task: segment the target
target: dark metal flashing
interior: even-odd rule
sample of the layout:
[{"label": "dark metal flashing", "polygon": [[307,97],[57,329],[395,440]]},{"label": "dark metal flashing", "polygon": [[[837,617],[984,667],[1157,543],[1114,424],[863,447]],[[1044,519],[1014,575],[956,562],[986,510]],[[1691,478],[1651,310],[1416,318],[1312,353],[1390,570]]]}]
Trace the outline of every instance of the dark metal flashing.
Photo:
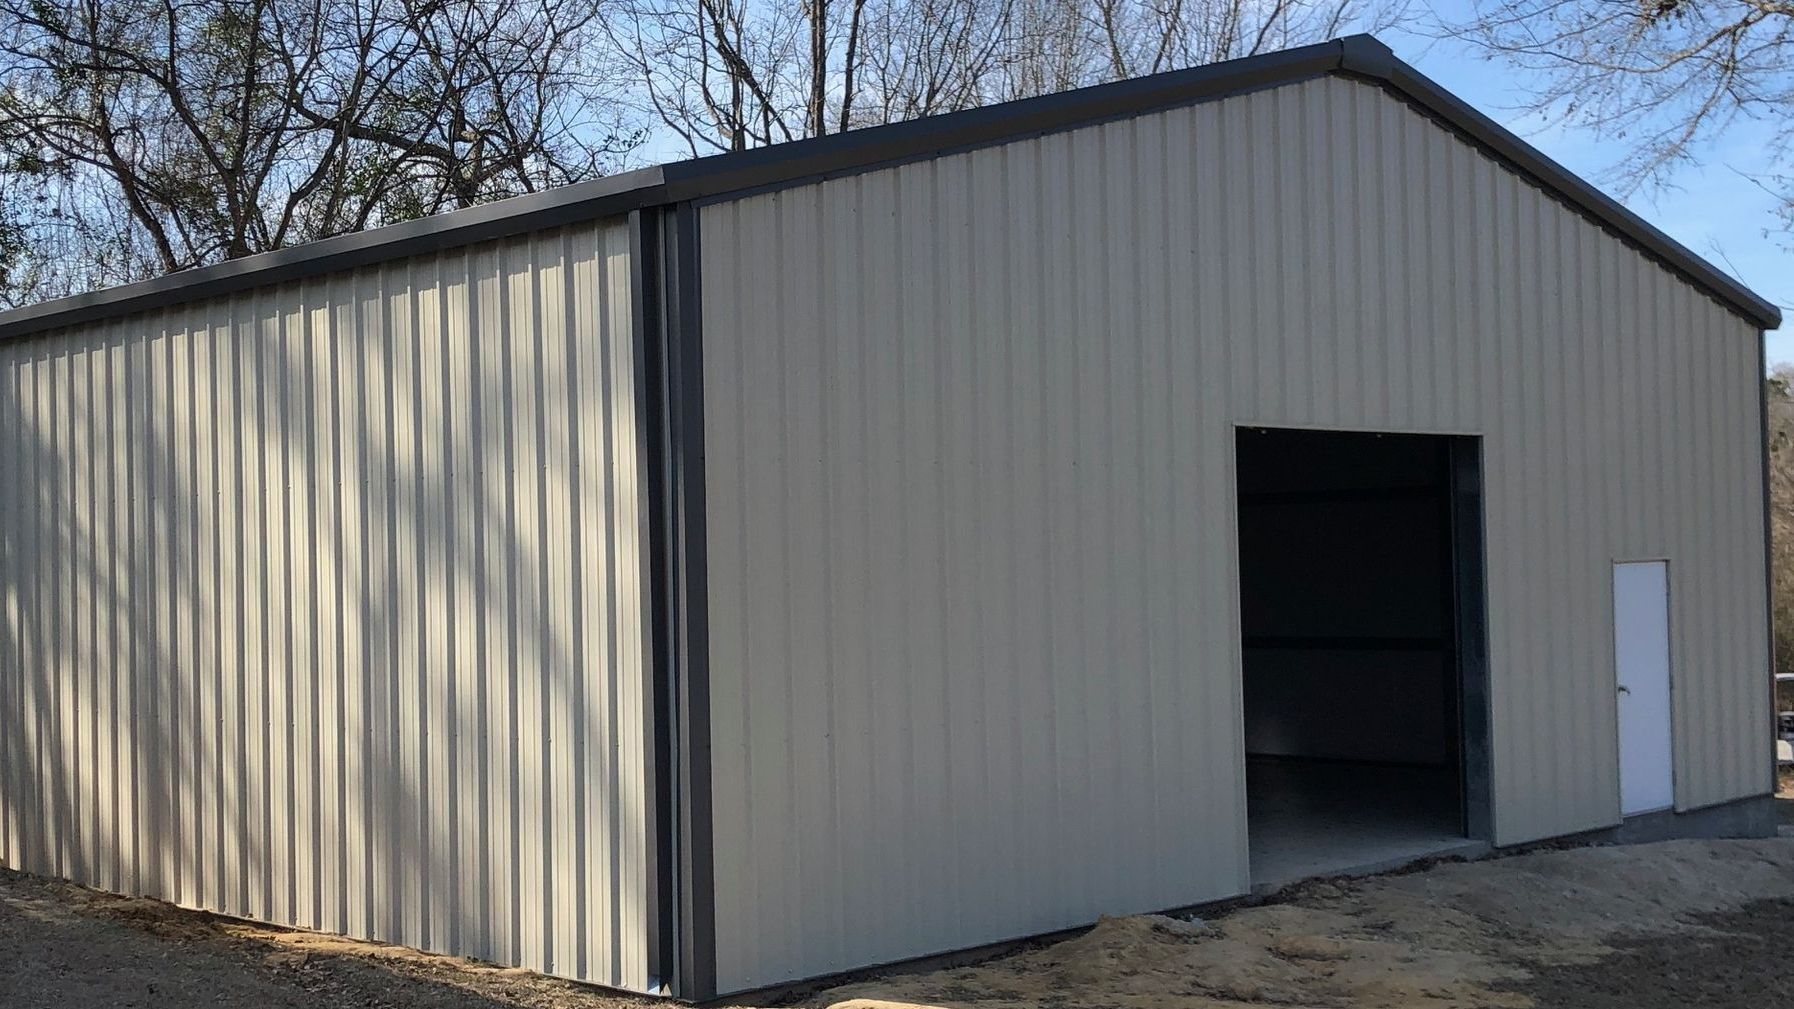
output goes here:
[{"label": "dark metal flashing", "polygon": [[1765,589],[1764,611],[1768,666],[1763,672],[1769,695],[1767,732],[1769,741],[1767,767],[1768,788],[1772,793],[1778,789],[1778,696],[1774,675],[1776,671],[1775,596],[1773,558],[1772,506],[1770,476],[1770,431],[1767,382],[1767,356],[1765,339],[1759,333],[1758,346],[1758,403],[1760,430],[1760,467],[1763,534],[1763,554]]},{"label": "dark metal flashing", "polygon": [[923,150],[882,159],[784,177],[759,185],[693,198],[693,206],[703,207],[903,166],[972,152],[1008,144],[1135,118],[1141,115],[1264,91],[1326,76],[1329,70],[1267,83],[1258,83],[1218,90],[1186,101],[1097,115],[1018,133],[1002,133],[949,146],[934,146]]},{"label": "dark metal flashing", "polygon": [[624,213],[664,202],[659,166],[439,215],[318,241],[0,313],[0,340],[10,340],[51,329],[112,318],[325,274]]},{"label": "dark metal flashing", "polygon": [[1039,137],[1320,78],[1339,70],[1340,43],[1336,41],[963,111],[665,166],[668,190],[701,206]]},{"label": "dark metal flashing", "polygon": [[[1475,843],[1443,854],[1423,854],[1396,860],[1373,872],[1344,874],[1354,876],[1407,872],[1443,863],[1499,859],[1577,845],[1632,845],[1676,839],[1764,838],[1777,836],[1777,800],[1771,795],[1759,795],[1683,812],[1669,810],[1630,817],[1611,827],[1501,847]],[[898,974],[909,974],[966,966],[1071,939],[1088,932],[1092,925],[1081,925],[1027,936],[1006,939],[964,949],[935,953],[724,994],[728,1002],[716,998],[711,1005],[793,1004],[832,987]],[[1281,902],[1301,880],[1256,892],[1168,908],[1158,913],[1170,916],[1212,920],[1237,909]],[[1321,874],[1310,879],[1343,878]]]},{"label": "dark metal flashing", "polygon": [[1676,839],[1774,838],[1778,830],[1777,800],[1773,794],[1762,794],[1686,810],[1665,810],[1626,817],[1616,826],[1576,835],[1569,840],[1588,843],[1639,844]]},{"label": "dark metal flashing", "polygon": [[715,990],[707,646],[702,365],[698,307],[696,214],[687,204],[637,210],[630,213],[632,296],[641,346],[648,543],[645,583],[650,603],[653,816],[649,834],[654,869],[649,951],[656,992],[690,1000],[706,998]]},{"label": "dark metal flashing", "polygon": [[666,382],[660,260],[660,214],[638,209],[629,213],[630,293],[635,376],[638,457],[644,460],[646,502],[641,521],[643,543],[639,581],[647,590],[644,614],[649,651],[642,696],[648,700],[647,723],[648,757],[644,771],[649,802],[644,832],[649,887],[644,912],[650,994],[672,995],[677,969],[675,922],[677,879],[672,751],[676,740],[671,628],[674,599],[672,591],[672,559],[667,541],[667,429],[664,391]]},{"label": "dark metal flashing", "polygon": [[697,294],[696,215],[688,205],[639,209],[630,213],[632,297],[637,331],[641,333],[648,560],[646,564],[650,616],[653,792],[653,814],[650,833],[654,871],[649,953],[656,992],[686,999],[703,998],[715,992],[707,658],[707,587],[705,562],[702,367]]},{"label": "dark metal flashing", "polygon": [[1493,734],[1491,724],[1492,695],[1488,649],[1482,455],[1481,438],[1469,436],[1449,437],[1450,526],[1457,673],[1463,810],[1465,836],[1491,842],[1496,835],[1492,772]]},{"label": "dark metal flashing", "polygon": [[1390,48],[1372,35],[1360,34],[1341,38],[1337,41],[1341,48],[1339,70],[1348,73],[1380,80],[1389,79],[1398,67],[1405,66],[1394,54]]},{"label": "dark metal flashing", "polygon": [[1469,140],[1560,199],[1565,204],[1704,291],[1727,308],[1763,329],[1777,329],[1783,319],[1780,309],[1552,159],[1401,60],[1374,38],[1360,35],[1341,40],[1347,54],[1340,70],[1376,82]]},{"label": "dark metal flashing", "polygon": [[1533,180],[1575,209],[1702,289],[1728,308],[1766,330],[1780,326],[1780,310],[1409,66],[1373,36],[1359,35],[1314,45],[902,123],[659,166],[483,206],[0,313],[0,340],[369,264],[652,207],[716,200],[898,164],[1293,83],[1337,72],[1379,84]]},{"label": "dark metal flashing", "polygon": [[676,828],[667,836],[678,882],[674,896],[676,961],[674,993],[684,999],[702,1000],[716,992],[709,690],[703,367],[699,284],[697,211],[687,202],[660,211],[658,262],[660,285],[659,413],[662,418],[661,502],[654,515],[666,561],[662,571],[666,674],[674,743],[669,771],[676,781],[671,800]]}]

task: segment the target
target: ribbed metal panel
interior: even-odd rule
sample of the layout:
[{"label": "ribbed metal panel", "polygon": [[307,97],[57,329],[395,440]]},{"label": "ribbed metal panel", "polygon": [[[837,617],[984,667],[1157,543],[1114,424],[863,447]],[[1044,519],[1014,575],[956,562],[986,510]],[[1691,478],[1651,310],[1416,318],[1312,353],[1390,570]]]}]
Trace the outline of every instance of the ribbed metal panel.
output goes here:
[{"label": "ribbed metal panel", "polygon": [[641,486],[626,227],[613,223],[575,227],[336,275],[0,346],[0,567],[6,592],[0,704],[0,821],[7,865],[218,912],[468,955],[610,985],[643,989],[647,982]]},{"label": "ribbed metal panel", "polygon": [[718,981],[727,990],[1243,892],[1247,889],[1232,476],[1235,423],[1475,434],[1484,438],[1497,841],[1511,843],[1611,824],[1619,818],[1609,564],[1616,559],[1671,559],[1679,805],[1690,808],[1767,790],[1766,648],[1756,338],[1751,326],[1431,121],[1369,84],[1332,78],[709,206],[702,219]]}]

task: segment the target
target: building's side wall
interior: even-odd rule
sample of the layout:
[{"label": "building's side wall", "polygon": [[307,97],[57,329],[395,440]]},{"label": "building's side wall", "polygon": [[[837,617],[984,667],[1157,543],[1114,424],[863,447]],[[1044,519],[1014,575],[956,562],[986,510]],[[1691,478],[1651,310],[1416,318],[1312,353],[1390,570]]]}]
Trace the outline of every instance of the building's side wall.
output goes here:
[{"label": "building's side wall", "polygon": [[626,228],[596,223],[345,273],[0,346],[0,747],[0,852],[9,866],[224,913],[473,956],[627,988],[647,984],[641,487]]},{"label": "building's side wall", "polygon": [[1238,893],[1246,889],[1232,465],[1233,425],[1251,423],[1476,434],[1484,437],[1497,841],[1508,844],[1617,822],[1618,785],[1609,565],[1615,558],[1670,557],[1673,582],[1678,800],[1686,808],[1764,792],[1769,782],[1764,556],[1756,333],[1703,295],[1381,90],[1334,78],[716,205],[703,210],[702,238],[718,982],[726,990]]}]

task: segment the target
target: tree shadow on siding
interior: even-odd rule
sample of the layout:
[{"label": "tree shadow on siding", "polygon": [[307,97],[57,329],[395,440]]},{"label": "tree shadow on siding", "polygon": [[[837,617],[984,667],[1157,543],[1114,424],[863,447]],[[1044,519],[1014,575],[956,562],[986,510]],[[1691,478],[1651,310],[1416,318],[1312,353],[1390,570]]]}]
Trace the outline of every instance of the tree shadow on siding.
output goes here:
[{"label": "tree shadow on siding", "polygon": [[[9,860],[33,872],[74,878],[110,889],[199,904],[224,847],[197,836],[209,821],[218,832],[243,820],[231,797],[206,785],[218,779],[222,754],[193,740],[218,738],[202,726],[203,675],[217,676],[218,666],[198,661],[214,616],[200,605],[198,558],[178,548],[180,530],[196,523],[201,505],[185,488],[174,411],[191,409],[191,388],[183,389],[173,341],[136,337],[61,338],[17,344],[6,354],[0,410],[4,447],[4,581],[7,609],[4,627],[5,815]],[[245,832],[234,850],[257,872],[262,851]]]},{"label": "tree shadow on siding", "polygon": [[[0,428],[8,449],[3,484],[6,690],[0,697],[0,816],[10,860],[29,870],[221,911],[620,982],[646,897],[629,885],[609,904],[594,881],[630,875],[590,802],[601,803],[640,853],[644,813],[622,790],[619,683],[591,669],[619,670],[616,595],[636,592],[633,569],[587,585],[597,549],[619,564],[614,516],[636,490],[613,477],[634,420],[609,348],[578,339],[571,292],[594,276],[530,265],[575,253],[588,229],[512,244],[497,255],[456,254],[385,269],[379,279],[308,284],[303,297],[322,314],[282,315],[268,295],[194,309],[172,334],[118,325],[103,339],[17,343],[7,359]],[[420,320],[433,313],[462,320],[437,339]],[[479,320],[532,319],[518,338]]]}]

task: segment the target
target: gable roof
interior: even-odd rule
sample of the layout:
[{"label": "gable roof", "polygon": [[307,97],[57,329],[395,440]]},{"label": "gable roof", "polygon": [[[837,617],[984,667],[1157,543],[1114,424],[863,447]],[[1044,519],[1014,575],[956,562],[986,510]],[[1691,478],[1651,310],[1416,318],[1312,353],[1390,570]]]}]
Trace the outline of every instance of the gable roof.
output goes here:
[{"label": "gable roof", "polygon": [[1337,74],[1374,82],[1471,142],[1762,329],[1780,326],[1780,309],[1402,61],[1372,35],[1356,35],[1319,44],[911,121],[651,167],[464,210],[333,238],[0,313],[0,340],[238,291],[662,205],[718,199],[825,179]]}]

